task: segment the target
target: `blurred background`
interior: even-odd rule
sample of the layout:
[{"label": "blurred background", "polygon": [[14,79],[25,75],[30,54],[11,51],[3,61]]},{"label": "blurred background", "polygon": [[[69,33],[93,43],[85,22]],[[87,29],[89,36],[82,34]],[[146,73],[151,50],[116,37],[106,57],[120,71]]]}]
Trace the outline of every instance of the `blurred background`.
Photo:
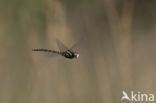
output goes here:
[{"label": "blurred background", "polygon": [[[129,93],[131,91],[156,94],[156,46],[156,13],[154,12],[156,9],[156,0],[11,0],[0,0],[0,103],[121,103],[121,98],[123,90]],[[43,54],[32,52],[32,48],[43,48],[59,50],[56,44],[56,38],[57,38],[69,47],[70,47],[82,37],[86,37],[85,41],[75,49],[81,53],[79,59],[69,60],[60,56],[54,57],[46,56]]]}]

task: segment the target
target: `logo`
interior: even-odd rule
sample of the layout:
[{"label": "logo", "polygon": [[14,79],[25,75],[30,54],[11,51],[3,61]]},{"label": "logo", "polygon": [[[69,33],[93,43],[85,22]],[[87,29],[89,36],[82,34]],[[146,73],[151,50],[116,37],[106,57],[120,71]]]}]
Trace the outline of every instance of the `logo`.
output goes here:
[{"label": "logo", "polygon": [[121,101],[128,100],[128,101],[137,102],[137,101],[140,102],[145,102],[143,101],[149,102],[153,102],[154,100],[154,94],[150,94],[149,92],[149,94],[140,92],[139,91],[137,92],[131,91],[129,94],[124,91],[122,91],[122,95],[123,95],[121,99]]}]

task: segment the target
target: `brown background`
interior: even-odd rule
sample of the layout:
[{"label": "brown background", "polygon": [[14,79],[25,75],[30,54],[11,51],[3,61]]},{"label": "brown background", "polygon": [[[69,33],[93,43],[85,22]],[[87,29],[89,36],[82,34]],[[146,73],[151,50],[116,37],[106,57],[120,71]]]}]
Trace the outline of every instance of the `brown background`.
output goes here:
[{"label": "brown background", "polygon": [[[0,0],[0,103],[121,103],[120,97],[121,98],[123,89],[128,93],[132,90],[136,92],[139,91],[142,93],[151,93],[156,94],[156,77],[155,79],[156,69],[156,4],[156,0]],[[80,53],[80,58],[73,60],[66,59],[60,56],[56,57],[45,56],[31,51],[32,48],[45,48],[58,50],[56,43],[56,38],[64,42],[69,47],[82,37],[86,37],[85,42],[76,48]]]}]

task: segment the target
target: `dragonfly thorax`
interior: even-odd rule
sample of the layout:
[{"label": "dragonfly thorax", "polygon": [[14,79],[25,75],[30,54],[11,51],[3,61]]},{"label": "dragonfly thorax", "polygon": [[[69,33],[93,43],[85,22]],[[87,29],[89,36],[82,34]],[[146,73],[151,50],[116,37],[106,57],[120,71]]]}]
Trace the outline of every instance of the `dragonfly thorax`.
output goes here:
[{"label": "dragonfly thorax", "polygon": [[78,52],[74,52],[70,50],[68,50],[64,52],[63,53],[62,55],[67,58],[73,59],[74,58],[78,58],[79,56]]}]

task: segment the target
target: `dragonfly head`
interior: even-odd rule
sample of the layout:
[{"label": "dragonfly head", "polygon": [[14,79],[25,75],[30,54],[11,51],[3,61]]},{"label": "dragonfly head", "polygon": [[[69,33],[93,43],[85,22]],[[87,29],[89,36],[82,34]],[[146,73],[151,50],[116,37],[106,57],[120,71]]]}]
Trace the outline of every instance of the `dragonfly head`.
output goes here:
[{"label": "dragonfly head", "polygon": [[74,52],[75,59],[76,58],[80,57],[79,56],[79,53],[78,52]]}]

